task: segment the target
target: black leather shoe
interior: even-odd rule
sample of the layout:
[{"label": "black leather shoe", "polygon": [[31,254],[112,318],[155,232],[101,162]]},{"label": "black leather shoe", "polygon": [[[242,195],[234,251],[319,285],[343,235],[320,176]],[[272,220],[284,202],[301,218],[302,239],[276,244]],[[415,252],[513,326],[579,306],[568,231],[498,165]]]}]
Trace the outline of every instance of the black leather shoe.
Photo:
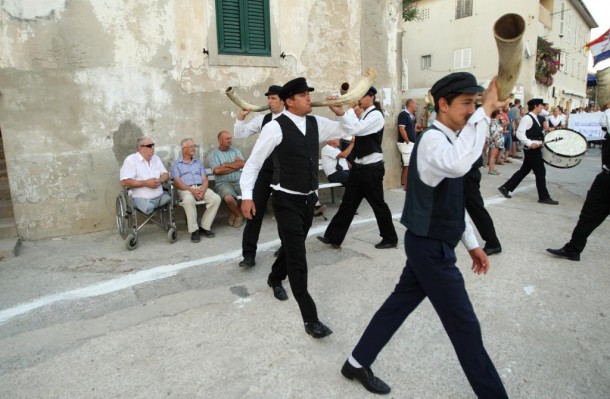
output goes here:
[{"label": "black leather shoe", "polygon": [[509,192],[505,187],[501,186],[499,188],[498,186],[498,191],[506,198],[512,198],[512,197],[509,193]]},{"label": "black leather shoe", "polygon": [[200,234],[198,229],[191,234],[191,240],[193,243],[197,243],[200,242]]},{"label": "black leather shoe", "polygon": [[379,249],[383,249],[396,248],[397,246],[397,242],[391,242],[383,240],[381,242],[375,245],[375,248]]},{"label": "black leather shoe", "polygon": [[553,255],[567,259],[574,261],[579,261],[580,259],[580,254],[577,252],[570,252],[565,249],[565,247],[557,249],[555,249],[547,248],[546,251]]},{"label": "black leather shoe", "polygon": [[204,235],[205,237],[209,238],[213,238],[215,237],[215,233],[211,230],[207,230],[200,227],[199,229],[200,233]]},{"label": "black leather shoe", "polygon": [[332,330],[331,330],[320,321],[305,323],[305,331],[310,335],[315,338],[322,338],[332,334]]},{"label": "black leather shoe", "polygon": [[549,197],[543,200],[539,200],[538,202],[540,203],[552,205],[558,205],[559,203],[560,202],[556,201]]},{"label": "black leather shoe", "polygon": [[281,283],[278,285],[273,286],[269,279],[266,283],[272,288],[274,295],[275,298],[281,301],[284,301],[288,299],[288,296],[286,292]]},{"label": "black leather shoe", "polygon": [[340,247],[340,245],[335,243],[332,243],[327,237],[321,236],[317,236],[317,239],[325,244],[327,244],[331,245],[332,248],[339,249]]},{"label": "black leather shoe", "polygon": [[361,383],[368,391],[378,394],[386,394],[390,393],[391,389],[387,384],[373,374],[372,370],[369,368],[357,368],[353,366],[346,360],[341,370],[343,376],[351,380],[355,379]]},{"label": "black leather shoe", "polygon": [[485,253],[485,254],[489,256],[494,254],[498,254],[502,252],[502,250],[501,246],[493,247],[484,246],[483,250]]},{"label": "black leather shoe", "polygon": [[239,264],[240,267],[252,267],[256,265],[254,258],[249,257],[245,257]]}]

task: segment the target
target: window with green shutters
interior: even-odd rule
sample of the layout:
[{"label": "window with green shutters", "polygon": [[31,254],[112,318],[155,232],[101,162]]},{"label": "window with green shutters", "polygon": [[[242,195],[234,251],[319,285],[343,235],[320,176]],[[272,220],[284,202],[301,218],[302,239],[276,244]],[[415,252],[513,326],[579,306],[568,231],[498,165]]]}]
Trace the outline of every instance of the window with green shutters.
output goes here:
[{"label": "window with green shutters", "polygon": [[271,56],[270,31],[269,0],[216,0],[217,27],[218,47],[219,54],[263,56]]}]

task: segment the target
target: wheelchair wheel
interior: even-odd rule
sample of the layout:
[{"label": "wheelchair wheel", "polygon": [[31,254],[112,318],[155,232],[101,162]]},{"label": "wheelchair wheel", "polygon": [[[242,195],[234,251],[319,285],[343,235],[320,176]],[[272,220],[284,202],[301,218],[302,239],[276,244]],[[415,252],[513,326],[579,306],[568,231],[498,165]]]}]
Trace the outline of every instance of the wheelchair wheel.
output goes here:
[{"label": "wheelchair wheel", "polygon": [[136,249],[138,244],[137,240],[137,236],[135,234],[131,233],[132,234],[129,234],[125,240],[126,247],[128,250],[132,250]]},{"label": "wheelchair wheel", "polygon": [[121,237],[124,239],[126,238],[129,227],[127,226],[129,217],[127,213],[127,201],[123,192],[117,196],[116,201],[116,222],[118,231]]},{"label": "wheelchair wheel", "polygon": [[168,231],[168,235],[167,235],[169,243],[174,243],[177,239],[177,233],[175,228],[173,227],[171,227]]}]

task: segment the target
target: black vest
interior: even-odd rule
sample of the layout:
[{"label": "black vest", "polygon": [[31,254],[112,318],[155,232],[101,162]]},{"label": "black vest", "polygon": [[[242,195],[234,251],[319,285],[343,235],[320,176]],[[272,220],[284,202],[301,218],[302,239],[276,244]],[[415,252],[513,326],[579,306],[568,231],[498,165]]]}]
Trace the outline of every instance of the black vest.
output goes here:
[{"label": "black vest", "polygon": [[465,223],[464,186],[463,177],[455,178],[444,178],[436,187],[432,187],[422,182],[417,167],[418,148],[424,134],[431,130],[439,130],[432,126],[422,133],[416,142],[412,153],[408,176],[408,183],[406,198],[401,219],[401,223],[414,235],[432,238],[444,241],[455,247],[460,240],[465,229]]},{"label": "black vest", "polygon": [[[375,152],[382,153],[382,149],[381,144],[383,135],[384,127],[382,127],[381,130],[376,133],[371,134],[363,136],[357,136],[355,142],[352,152],[357,158],[362,158]],[[375,108],[365,115],[364,120],[369,115],[374,112],[382,112]]]},{"label": "black vest", "polygon": [[283,114],[274,120],[279,124],[282,131],[282,140],[271,155],[273,159],[273,173],[272,184],[280,184],[282,188],[305,194],[318,189],[318,165],[319,133],[316,119],[312,116],[306,116],[306,135],[302,133],[290,118]]},{"label": "black vest", "polygon": [[542,126],[542,122],[539,122],[538,118],[533,118],[535,117],[528,113],[527,116],[529,116],[532,120],[532,127],[526,131],[526,136],[529,140],[544,141],[544,135]]}]

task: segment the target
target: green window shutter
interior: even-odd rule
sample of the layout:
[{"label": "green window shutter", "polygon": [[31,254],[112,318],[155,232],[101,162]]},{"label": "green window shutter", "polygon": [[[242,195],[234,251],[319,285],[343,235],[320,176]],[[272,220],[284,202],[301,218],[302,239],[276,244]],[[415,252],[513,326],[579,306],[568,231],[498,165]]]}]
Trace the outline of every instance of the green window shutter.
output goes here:
[{"label": "green window shutter", "polygon": [[271,56],[270,44],[269,11],[269,0],[216,0],[218,37],[218,46],[220,54],[230,54],[266,56]]}]

